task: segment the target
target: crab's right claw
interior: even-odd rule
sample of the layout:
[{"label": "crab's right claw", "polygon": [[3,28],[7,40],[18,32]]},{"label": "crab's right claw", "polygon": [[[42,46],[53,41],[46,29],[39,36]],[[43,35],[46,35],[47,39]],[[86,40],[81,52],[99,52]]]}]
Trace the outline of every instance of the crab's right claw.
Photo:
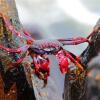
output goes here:
[{"label": "crab's right claw", "polygon": [[61,51],[59,51],[56,55],[57,58],[59,62],[59,65],[61,73],[64,74],[68,72],[68,66],[69,64],[68,59],[64,53],[62,49]]}]

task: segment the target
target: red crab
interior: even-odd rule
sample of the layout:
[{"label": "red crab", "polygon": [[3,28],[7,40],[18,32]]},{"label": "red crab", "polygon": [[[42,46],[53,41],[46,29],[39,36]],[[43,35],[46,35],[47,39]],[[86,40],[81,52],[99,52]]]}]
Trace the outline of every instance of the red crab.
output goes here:
[{"label": "red crab", "polygon": [[[25,57],[25,56],[29,55],[33,60],[31,63],[31,67],[34,71],[34,74],[40,79],[44,80],[45,83],[47,83],[47,80],[50,74],[50,70],[49,66],[50,62],[48,56],[49,55],[55,55],[58,60],[59,64],[59,66],[61,73],[65,74],[66,73],[70,70],[69,67],[69,63],[72,62],[80,72],[84,71],[84,69],[81,63],[80,64],[80,59],[72,53],[68,51],[63,49],[63,46],[66,45],[77,45],[84,42],[88,42],[90,45],[91,43],[89,40],[90,37],[96,33],[94,30],[87,38],[80,37],[74,38],[63,39],[47,40],[34,40],[29,33],[24,31],[23,34],[24,32],[24,37],[22,36],[20,32],[18,32],[10,22],[4,15],[0,14],[2,18],[5,25],[11,33],[16,35],[18,37],[27,39],[26,40],[26,42],[25,47],[20,47],[15,49],[13,48],[7,48],[1,45],[0,44],[0,49],[3,50],[4,50],[10,53],[20,53],[18,54],[25,52],[23,51],[27,51],[24,53],[28,53],[23,57],[19,58],[15,64],[20,64],[23,60]],[[14,64],[13,65],[14,67]]]}]

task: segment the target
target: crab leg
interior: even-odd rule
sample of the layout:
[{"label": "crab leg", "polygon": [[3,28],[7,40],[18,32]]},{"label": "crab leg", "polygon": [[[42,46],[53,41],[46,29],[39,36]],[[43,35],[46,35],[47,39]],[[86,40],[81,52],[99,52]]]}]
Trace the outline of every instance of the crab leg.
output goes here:
[{"label": "crab leg", "polygon": [[72,41],[83,40],[87,40],[87,38],[81,37],[75,37],[77,38],[72,38],[62,39],[58,39],[58,41],[61,41],[59,42],[64,41]]},{"label": "crab leg", "polygon": [[1,45],[0,44],[0,49],[4,50],[11,53],[21,53],[21,49],[20,48],[16,49],[8,48]]},{"label": "crab leg", "polygon": [[58,41],[62,43],[64,45],[77,45],[81,43],[88,42],[90,45],[91,42],[86,38],[80,37],[76,37],[78,38],[74,38],[62,39],[58,39]]},{"label": "crab leg", "polygon": [[[69,54],[66,50],[65,52],[66,56],[78,67],[81,71],[84,71],[84,69],[82,65],[81,65],[77,59],[73,58],[73,57],[70,52]],[[77,58],[77,57],[76,56],[76,58]]]},{"label": "crab leg", "polygon": [[0,12],[0,17],[2,17],[4,22],[6,26],[9,30],[10,31],[14,34],[18,36],[19,37],[26,39],[26,40],[28,43],[28,45],[31,40],[31,45],[34,40],[31,36],[29,32],[23,31],[23,32],[25,36],[24,38],[19,31],[17,31],[13,25],[12,26],[9,20],[8,20],[6,16],[5,16],[1,13]]}]

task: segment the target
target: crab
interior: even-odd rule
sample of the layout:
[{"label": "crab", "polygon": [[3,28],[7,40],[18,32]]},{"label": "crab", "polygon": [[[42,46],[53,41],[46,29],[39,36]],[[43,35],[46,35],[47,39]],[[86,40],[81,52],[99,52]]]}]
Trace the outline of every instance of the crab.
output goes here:
[{"label": "crab", "polygon": [[[26,45],[25,43],[24,47],[20,47],[15,49],[13,48],[8,48],[2,45],[0,45],[0,49],[3,50],[4,50],[10,53],[15,53],[20,54],[24,52],[25,50],[25,56],[20,58],[15,62],[17,63],[12,63],[14,67],[15,64],[21,64],[23,60],[26,56],[30,56],[32,59],[31,65],[30,66],[34,73],[39,79],[43,80],[46,85],[47,83],[48,78],[50,75],[50,66],[49,68],[50,61],[48,57],[48,55],[53,55],[57,58],[59,66],[59,68],[62,74],[69,74],[73,71],[70,70],[73,69],[69,67],[71,62],[72,63],[76,66],[75,67],[74,69],[76,73],[74,73],[78,75],[83,72],[84,72],[84,66],[81,62],[81,58],[75,55],[69,51],[64,49],[63,47],[66,45],[77,45],[86,42],[90,45],[92,44],[92,40],[91,42],[90,39],[96,32],[97,31],[93,31],[87,38],[81,37],[72,38],[62,39],[53,39],[45,40],[47,39],[39,40],[34,40],[31,36],[29,32],[23,31],[25,39],[26,39]],[[14,34],[18,37],[22,38],[21,33],[14,28],[14,27],[8,19],[8,18],[1,13],[0,16],[3,20],[5,27],[7,27],[9,31],[13,34]]]}]

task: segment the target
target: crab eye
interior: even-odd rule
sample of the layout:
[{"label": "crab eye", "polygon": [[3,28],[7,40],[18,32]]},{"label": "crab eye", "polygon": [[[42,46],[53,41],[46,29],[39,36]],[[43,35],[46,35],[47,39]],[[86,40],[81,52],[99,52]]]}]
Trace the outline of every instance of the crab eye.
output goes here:
[{"label": "crab eye", "polygon": [[68,62],[68,58],[64,55],[65,54],[61,51],[57,53],[56,56],[59,62],[59,65],[61,73],[64,74],[68,72],[68,67],[69,63]]}]

